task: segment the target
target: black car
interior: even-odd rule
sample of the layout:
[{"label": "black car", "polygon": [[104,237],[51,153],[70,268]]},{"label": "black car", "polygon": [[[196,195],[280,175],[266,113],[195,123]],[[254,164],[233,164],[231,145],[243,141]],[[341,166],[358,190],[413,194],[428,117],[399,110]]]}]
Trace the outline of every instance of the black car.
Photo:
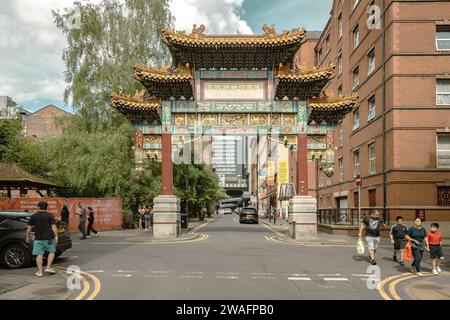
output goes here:
[{"label": "black car", "polygon": [[[26,267],[30,265],[33,259],[32,252],[33,244],[26,244],[26,231],[28,224],[28,222],[33,213],[26,212],[4,211],[0,211],[0,264],[10,269],[14,269]],[[72,248],[72,242],[69,234],[67,230],[65,222],[58,221],[56,225],[58,229],[58,243],[57,243],[55,256],[58,257],[66,250]]]},{"label": "black car", "polygon": [[259,220],[258,218],[258,214],[256,208],[250,207],[245,207],[241,209],[239,215],[239,222],[241,223],[248,222],[252,222],[258,224]]}]

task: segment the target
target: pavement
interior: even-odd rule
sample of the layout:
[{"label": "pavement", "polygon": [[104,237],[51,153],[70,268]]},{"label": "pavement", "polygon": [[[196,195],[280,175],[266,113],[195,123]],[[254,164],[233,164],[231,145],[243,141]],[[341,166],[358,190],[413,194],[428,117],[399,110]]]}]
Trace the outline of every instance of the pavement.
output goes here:
[{"label": "pavement", "polygon": [[[82,241],[74,240],[74,246],[56,261],[62,276],[66,276],[62,270],[80,267],[83,285],[70,295],[68,299],[87,300],[97,299],[104,300],[128,299],[227,300],[250,299],[273,300],[325,299],[368,300],[431,299],[450,299],[449,265],[444,266],[442,276],[432,276],[429,255],[425,255],[423,266],[426,275],[423,279],[407,272],[407,268],[400,266],[392,261],[392,252],[390,244],[384,242],[377,252],[377,264],[375,268],[368,263],[367,258],[356,254],[354,238],[320,233],[317,241],[292,241],[284,233],[288,225],[269,226],[264,219],[258,224],[240,224],[236,215],[219,215],[204,222],[194,221],[182,240],[161,242],[151,240],[151,231],[129,230],[102,232],[99,236]],[[42,279],[33,279],[34,268],[13,271],[26,274],[34,281]],[[36,298],[36,294],[28,296],[24,293],[19,298]],[[4,270],[0,270],[0,283],[4,282]],[[51,281],[52,277],[46,277],[44,281]],[[446,257],[450,252],[445,248]]]}]

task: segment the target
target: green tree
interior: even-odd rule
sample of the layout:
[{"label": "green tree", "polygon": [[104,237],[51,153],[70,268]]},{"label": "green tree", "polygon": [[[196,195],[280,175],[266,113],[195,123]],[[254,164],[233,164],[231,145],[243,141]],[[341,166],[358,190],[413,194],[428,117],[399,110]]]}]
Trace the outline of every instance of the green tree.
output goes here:
[{"label": "green tree", "polygon": [[169,61],[170,57],[166,48],[161,44],[160,37],[162,31],[165,27],[172,26],[173,19],[169,10],[169,0],[104,0],[100,4],[84,3],[77,1],[74,4],[81,16],[81,24],[75,27],[70,23],[73,16],[71,11],[67,9],[63,12],[52,11],[56,24],[66,36],[68,46],[63,53],[63,59],[66,65],[65,77],[68,84],[64,94],[64,99],[66,103],[70,102],[85,123],[88,129],[104,126],[118,125],[115,121],[123,121],[123,117],[116,118],[109,108],[109,100],[112,92],[121,92],[132,93],[143,88],[133,77],[133,65],[138,64],[160,65]]},{"label": "green tree", "polygon": [[9,154],[9,150],[12,148],[13,144],[20,132],[21,127],[19,121],[15,120],[0,119],[0,161],[5,160],[6,156]]}]

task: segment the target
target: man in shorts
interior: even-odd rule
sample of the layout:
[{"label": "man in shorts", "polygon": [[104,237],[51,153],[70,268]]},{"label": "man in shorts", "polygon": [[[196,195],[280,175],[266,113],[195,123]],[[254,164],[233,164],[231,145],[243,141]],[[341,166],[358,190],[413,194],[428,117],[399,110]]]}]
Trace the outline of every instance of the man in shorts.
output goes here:
[{"label": "man in shorts", "polygon": [[28,223],[26,234],[26,242],[31,244],[31,235],[32,227],[34,227],[35,237],[33,244],[33,255],[37,255],[36,262],[38,270],[35,275],[42,278],[44,276],[43,269],[43,257],[44,253],[48,253],[46,273],[55,274],[56,272],[52,267],[53,262],[56,250],[56,246],[58,239],[58,233],[55,219],[52,214],[46,211],[48,206],[47,202],[38,202],[38,211],[32,215]]},{"label": "man in shorts", "polygon": [[375,254],[380,242],[380,228],[382,225],[385,226],[383,218],[378,210],[374,210],[370,215],[365,217],[362,221],[359,232],[359,236],[361,239],[363,230],[366,230],[366,242],[368,247],[369,257],[369,261],[372,265],[376,265]]}]

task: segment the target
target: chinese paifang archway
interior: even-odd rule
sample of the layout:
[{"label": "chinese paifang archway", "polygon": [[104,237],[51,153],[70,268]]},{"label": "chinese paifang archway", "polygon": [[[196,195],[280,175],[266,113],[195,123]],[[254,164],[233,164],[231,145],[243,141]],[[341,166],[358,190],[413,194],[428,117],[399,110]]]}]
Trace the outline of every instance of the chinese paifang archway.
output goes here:
[{"label": "chinese paifang archway", "polygon": [[[307,158],[325,152],[327,148],[308,150],[308,134],[325,136],[356,105],[357,97],[333,97],[323,94],[323,89],[334,76],[334,66],[322,68],[308,68],[296,65],[294,57],[301,46],[307,39],[307,33],[303,28],[277,33],[274,26],[263,25],[264,34],[258,35],[204,35],[204,26],[194,26],[191,34],[167,29],[163,31],[162,40],[171,52],[172,64],[163,68],[135,65],[134,76],[143,85],[143,90],[133,96],[112,94],[111,105],[130,119],[135,126],[135,150],[138,163],[150,159],[162,160],[162,196],[172,196],[172,135],[184,135],[188,133],[214,131],[217,135],[225,128],[245,128],[257,134],[264,132],[278,132],[289,140],[296,139],[297,151],[297,194],[306,196],[308,192]],[[161,221],[167,225],[175,221]]]}]

